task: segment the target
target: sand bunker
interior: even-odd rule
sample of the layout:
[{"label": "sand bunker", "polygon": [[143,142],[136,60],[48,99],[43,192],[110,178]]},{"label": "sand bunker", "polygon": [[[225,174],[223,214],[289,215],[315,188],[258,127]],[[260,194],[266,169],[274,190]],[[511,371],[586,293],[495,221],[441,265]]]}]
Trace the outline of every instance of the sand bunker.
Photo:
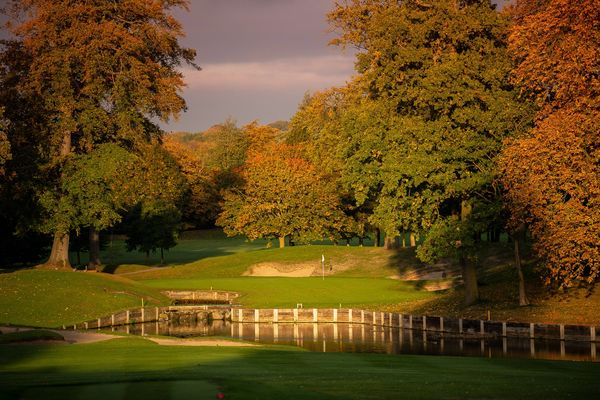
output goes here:
[{"label": "sand bunker", "polygon": [[308,277],[313,275],[316,271],[321,272],[321,265],[317,262],[312,261],[308,262],[291,264],[274,263],[266,262],[252,265],[243,275],[245,276],[272,277]]}]

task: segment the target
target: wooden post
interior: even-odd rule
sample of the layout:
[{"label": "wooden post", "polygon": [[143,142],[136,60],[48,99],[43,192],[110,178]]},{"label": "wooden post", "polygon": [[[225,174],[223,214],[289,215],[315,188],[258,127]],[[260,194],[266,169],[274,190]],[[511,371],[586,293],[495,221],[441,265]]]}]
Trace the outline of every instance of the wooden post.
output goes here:
[{"label": "wooden post", "polygon": [[364,324],[365,322],[364,310],[361,310],[361,323]]},{"label": "wooden post", "polygon": [[278,322],[278,309],[273,309],[273,322],[276,323]]},{"label": "wooden post", "polygon": [[241,324],[243,320],[243,311],[240,307],[240,309],[238,309],[238,320]]},{"label": "wooden post", "polygon": [[155,320],[158,321],[159,321],[159,308],[157,307],[155,307]]},{"label": "wooden post", "polygon": [[298,320],[298,309],[296,308],[294,308],[293,311],[294,322],[297,322]]},{"label": "wooden post", "polygon": [[256,309],[254,311],[254,323],[259,323],[259,311],[260,310]]},{"label": "wooden post", "polygon": [[348,322],[351,324],[353,322],[352,309],[349,309],[348,314]]},{"label": "wooden post", "polygon": [[385,325],[385,316],[383,312],[381,312],[380,315],[380,325],[383,326]]},{"label": "wooden post", "polygon": [[442,317],[440,317],[440,332],[443,332],[444,330],[444,318]]},{"label": "wooden post", "polygon": [[[502,337],[506,337],[507,335],[507,324],[506,322],[502,322]],[[506,353],[505,351],[504,353]]]},{"label": "wooden post", "polygon": [[318,322],[318,309],[314,308],[313,309],[313,322],[316,323]]},{"label": "wooden post", "polygon": [[485,334],[485,328],[484,321],[482,320],[480,320],[480,334],[483,335]]},{"label": "wooden post", "polygon": [[590,340],[591,342],[595,342],[596,340],[596,328],[597,327],[594,326],[590,327]]},{"label": "wooden post", "polygon": [[426,331],[427,329],[427,317],[424,315],[423,314],[422,321],[423,327],[423,331]]},{"label": "wooden post", "polygon": [[84,326],[87,331],[88,327],[88,322],[85,322],[84,325]]},{"label": "wooden post", "polygon": [[338,309],[333,309],[333,322],[336,323],[337,323],[338,315]]},{"label": "wooden post", "polygon": [[534,329],[535,331],[535,325],[534,323],[530,323],[530,327],[529,332],[530,339],[534,339],[535,338],[535,334]]},{"label": "wooden post", "polygon": [[401,312],[399,315],[399,328],[403,329],[403,315]]},{"label": "wooden post", "polygon": [[[459,320],[459,334],[463,334],[463,321],[461,317]],[[461,349],[462,351],[462,348]]]},{"label": "wooden post", "polygon": [[115,316],[113,313],[111,316],[111,327],[115,325]]},{"label": "wooden post", "polygon": [[376,312],[373,311],[372,314],[372,325],[375,326],[376,324]]},{"label": "wooden post", "polygon": [[141,322],[144,323],[145,321],[145,313],[144,308],[141,308]]},{"label": "wooden post", "polygon": [[97,323],[97,327],[98,329],[101,328],[101,318],[98,318]]},{"label": "wooden post", "polygon": [[559,325],[560,335],[560,340],[563,341],[565,340],[565,336],[564,325],[562,324]]},{"label": "wooden post", "polygon": [[393,322],[392,313],[388,313],[389,326],[391,327],[393,324]]},{"label": "wooden post", "polygon": [[255,339],[255,341],[259,341],[260,335],[260,330],[259,325],[260,324],[256,323],[254,325],[255,331],[255,335],[254,333]]},{"label": "wooden post", "polygon": [[130,312],[128,309],[126,312],[126,324],[129,324],[130,322]]},{"label": "wooden post", "polygon": [[409,315],[409,329],[411,329],[412,331],[413,327],[413,319],[412,315]]}]

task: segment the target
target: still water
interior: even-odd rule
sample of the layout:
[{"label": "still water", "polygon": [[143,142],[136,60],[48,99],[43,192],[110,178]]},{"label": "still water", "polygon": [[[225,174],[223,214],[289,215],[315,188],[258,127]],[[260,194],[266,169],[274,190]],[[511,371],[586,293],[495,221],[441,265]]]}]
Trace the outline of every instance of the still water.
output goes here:
[{"label": "still water", "polygon": [[584,361],[600,361],[596,351],[596,343],[518,338],[476,339],[461,339],[440,333],[358,324],[336,323],[286,323],[270,324],[236,323],[216,320],[214,321],[157,322],[115,327],[114,330],[141,335],[161,335],[187,338],[212,336],[239,339],[268,344],[292,345],[319,352],[362,352],[396,354],[413,354],[496,357],[550,359]]}]

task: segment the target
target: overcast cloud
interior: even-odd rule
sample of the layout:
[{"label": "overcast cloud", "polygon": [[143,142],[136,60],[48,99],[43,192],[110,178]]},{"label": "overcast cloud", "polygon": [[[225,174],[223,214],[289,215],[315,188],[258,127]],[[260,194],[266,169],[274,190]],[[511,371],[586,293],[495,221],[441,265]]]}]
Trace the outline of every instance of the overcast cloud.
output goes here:
[{"label": "overcast cloud", "polygon": [[293,115],[305,92],[343,85],[353,75],[354,55],[327,44],[335,35],[327,30],[326,14],[334,5],[334,0],[190,0],[190,12],[177,11],[175,15],[182,23],[187,36],[181,43],[197,50],[197,62],[202,68],[201,72],[186,67],[183,72],[188,86],[183,93],[189,108],[179,119],[164,126],[167,131],[201,131],[230,117],[236,119],[240,125],[256,119],[263,123],[289,119]]}]

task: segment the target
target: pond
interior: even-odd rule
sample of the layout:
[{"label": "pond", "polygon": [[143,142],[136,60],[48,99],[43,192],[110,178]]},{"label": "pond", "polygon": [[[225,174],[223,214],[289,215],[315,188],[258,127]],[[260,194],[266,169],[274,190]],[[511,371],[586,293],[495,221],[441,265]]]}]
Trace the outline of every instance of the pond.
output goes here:
[{"label": "pond", "polygon": [[365,324],[331,323],[261,323],[242,323],[214,320],[215,321],[155,322],[114,327],[113,330],[140,335],[159,335],[185,338],[214,336],[239,339],[267,344],[292,345],[319,352],[362,352],[397,354],[413,354],[494,357],[527,358],[584,361],[600,361],[596,351],[596,343],[583,342],[519,338],[499,338],[493,339],[459,338],[446,334],[406,329],[376,326]]}]

